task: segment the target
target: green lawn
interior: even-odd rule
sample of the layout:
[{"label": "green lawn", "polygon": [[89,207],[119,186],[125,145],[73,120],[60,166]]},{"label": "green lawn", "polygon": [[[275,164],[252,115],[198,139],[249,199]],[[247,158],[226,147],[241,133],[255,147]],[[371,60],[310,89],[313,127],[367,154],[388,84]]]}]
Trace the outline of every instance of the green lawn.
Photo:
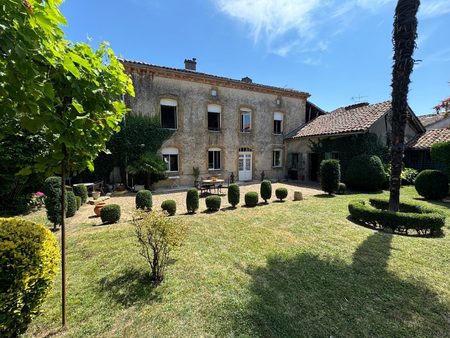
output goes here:
[{"label": "green lawn", "polygon": [[[68,329],[64,332],[58,331],[60,320],[60,286],[59,279],[43,309],[44,313],[34,321],[27,334],[31,336],[62,335],[73,337],[158,337],[167,336],[320,337],[450,337],[450,219],[445,229],[446,237],[433,239],[392,235],[362,227],[348,220],[347,204],[352,199],[366,195],[348,195],[332,198],[318,196],[299,202],[274,203],[252,209],[243,208],[196,216],[177,216],[188,224],[188,236],[184,246],[173,253],[173,262],[168,268],[165,282],[154,289],[146,281],[147,266],[139,255],[132,227],[126,224],[93,227],[81,224],[68,233]],[[413,188],[403,188],[402,197],[411,199],[417,197]],[[442,203],[439,207],[450,216],[450,208]]]}]

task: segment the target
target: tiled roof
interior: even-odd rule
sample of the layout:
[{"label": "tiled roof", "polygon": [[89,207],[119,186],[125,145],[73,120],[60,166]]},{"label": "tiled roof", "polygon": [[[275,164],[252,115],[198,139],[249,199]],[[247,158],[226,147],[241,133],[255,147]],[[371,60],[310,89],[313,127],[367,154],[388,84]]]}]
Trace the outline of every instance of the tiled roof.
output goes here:
[{"label": "tiled roof", "polygon": [[384,102],[370,105],[366,104],[359,104],[352,106],[339,108],[327,114],[318,117],[302,127],[297,132],[292,138],[297,138],[315,136],[333,135],[350,133],[365,132],[380,118],[391,109],[391,101],[386,101]]},{"label": "tiled roof", "polygon": [[302,97],[306,98],[310,96],[309,93],[288,88],[284,88],[250,82],[209,74],[191,70],[175,68],[157,65],[136,61],[121,59],[121,61],[125,67],[129,66],[133,66],[148,69],[158,70],[164,72],[169,72],[172,74],[183,74],[203,82],[207,79],[219,82],[226,86],[227,84],[237,86],[249,90],[263,90],[286,94],[288,96]]},{"label": "tiled roof", "polygon": [[439,114],[433,114],[418,116],[418,117],[421,122],[425,127],[431,125],[444,119],[448,117],[450,117],[450,114],[441,113]]},{"label": "tiled roof", "polygon": [[450,141],[450,129],[432,129],[434,130],[429,130],[424,133],[417,136],[408,142],[406,146],[409,149],[415,149],[417,150],[430,148],[433,144],[440,142],[445,142]]}]

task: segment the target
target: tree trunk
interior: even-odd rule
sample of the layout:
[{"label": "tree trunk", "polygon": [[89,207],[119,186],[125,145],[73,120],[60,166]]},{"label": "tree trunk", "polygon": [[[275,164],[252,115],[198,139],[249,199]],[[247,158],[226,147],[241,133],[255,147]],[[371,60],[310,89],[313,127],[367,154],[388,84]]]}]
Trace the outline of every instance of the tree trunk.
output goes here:
[{"label": "tree trunk", "polygon": [[62,161],[61,168],[61,179],[62,183],[61,201],[61,265],[62,287],[62,326],[65,327],[66,325],[66,264],[65,245],[66,247],[65,238],[65,189],[66,169],[67,155],[67,151],[65,146],[63,144],[63,149],[64,157]]},{"label": "tree trunk", "polygon": [[417,36],[417,12],[420,4],[420,0],[399,0],[396,7],[393,33],[394,53],[394,61],[392,83],[392,108],[391,125],[392,129],[391,134],[391,169],[390,192],[389,209],[395,212],[399,211],[401,177],[403,154],[404,156],[404,140],[406,124],[408,113],[408,107],[407,98],[410,80],[410,75],[413,69],[414,61],[412,55],[416,46],[415,40]]}]

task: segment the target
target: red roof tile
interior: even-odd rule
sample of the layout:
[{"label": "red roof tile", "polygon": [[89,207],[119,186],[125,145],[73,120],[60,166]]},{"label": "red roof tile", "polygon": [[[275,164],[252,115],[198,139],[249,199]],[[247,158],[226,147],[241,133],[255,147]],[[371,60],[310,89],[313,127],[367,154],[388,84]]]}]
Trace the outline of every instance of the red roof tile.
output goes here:
[{"label": "red roof tile", "polygon": [[433,130],[429,130],[422,134],[417,136],[408,142],[406,146],[409,149],[413,149],[417,150],[430,148],[434,144],[440,142],[445,142],[450,141],[450,129],[435,129]]}]

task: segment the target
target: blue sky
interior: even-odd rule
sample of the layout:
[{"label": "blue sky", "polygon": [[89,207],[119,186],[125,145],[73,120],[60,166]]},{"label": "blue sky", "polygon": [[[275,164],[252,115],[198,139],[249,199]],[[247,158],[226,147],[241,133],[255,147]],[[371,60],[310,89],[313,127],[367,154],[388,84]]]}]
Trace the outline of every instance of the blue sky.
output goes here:
[{"label": "blue sky", "polygon": [[[85,42],[90,38],[94,46],[104,40],[109,41],[116,54],[124,58],[173,67],[184,68],[183,59],[196,57],[198,61],[197,71],[239,79],[248,75],[254,82],[306,91],[311,94],[310,100],[326,110],[354,103],[354,98],[375,103],[390,98],[392,54],[391,32],[396,1],[391,0],[163,0],[67,0],[60,8],[68,20],[68,26],[64,28],[68,38],[76,42]],[[450,0],[422,0],[419,16],[419,36],[415,59],[422,60],[414,69],[409,97],[410,105],[418,115],[434,112],[432,107],[450,95],[450,45],[448,41],[450,30]]]}]

